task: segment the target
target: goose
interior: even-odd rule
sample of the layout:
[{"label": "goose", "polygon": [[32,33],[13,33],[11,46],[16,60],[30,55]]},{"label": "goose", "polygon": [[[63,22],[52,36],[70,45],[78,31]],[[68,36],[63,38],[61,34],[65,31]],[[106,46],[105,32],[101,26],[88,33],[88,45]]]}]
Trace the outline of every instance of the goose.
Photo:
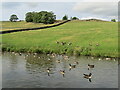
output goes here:
[{"label": "goose", "polygon": [[73,63],[78,64],[80,63],[76,61]]},{"label": "goose", "polygon": [[69,56],[64,56],[64,59],[69,59]]},{"label": "goose", "polygon": [[111,58],[106,58],[106,60],[111,60]]},{"label": "goose", "polygon": [[50,71],[51,71],[48,67],[47,72],[49,77],[50,75]]},{"label": "goose", "polygon": [[99,61],[103,59],[99,58],[98,61],[99,59]]},{"label": "goose", "polygon": [[60,60],[56,60],[57,64],[58,63],[62,62]]},{"label": "goose", "polygon": [[19,53],[20,57],[22,54],[23,53]]},{"label": "goose", "polygon": [[65,70],[60,70],[60,72],[63,76],[64,78]]},{"label": "goose", "polygon": [[69,71],[74,68],[76,68],[76,65],[73,65],[69,64]]},{"label": "goose", "polygon": [[48,58],[48,62],[49,61],[52,59]]},{"label": "goose", "polygon": [[97,43],[96,46],[99,46],[99,43]]},{"label": "goose", "polygon": [[84,76],[84,78],[89,79],[89,80],[91,83],[92,73],[89,73],[89,75],[87,74],[83,74]]},{"label": "goose", "polygon": [[60,44],[58,43],[60,42],[56,41],[57,44]]},{"label": "goose", "polygon": [[89,42],[89,46],[92,46],[91,42],[90,44]]},{"label": "goose", "polygon": [[71,45],[73,43],[69,42],[68,45]]},{"label": "goose", "polygon": [[94,65],[92,65],[88,64],[88,71],[90,68],[94,68]]}]

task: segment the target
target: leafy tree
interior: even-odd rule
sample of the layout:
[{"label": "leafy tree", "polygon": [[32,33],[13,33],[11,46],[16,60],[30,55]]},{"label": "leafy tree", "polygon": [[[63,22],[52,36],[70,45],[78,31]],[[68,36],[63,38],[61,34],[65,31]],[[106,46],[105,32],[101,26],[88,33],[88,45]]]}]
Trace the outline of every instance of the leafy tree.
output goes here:
[{"label": "leafy tree", "polygon": [[33,22],[33,19],[35,12],[29,12],[27,13],[26,14],[25,21],[28,22]]},{"label": "leafy tree", "polygon": [[14,15],[11,15],[9,20],[12,22],[14,22],[18,20],[18,19],[17,15],[13,14]]},{"label": "leafy tree", "polygon": [[75,17],[70,18],[73,20],[79,20],[79,18]]},{"label": "leafy tree", "polygon": [[112,22],[116,22],[116,20],[115,19],[111,19]]},{"label": "leafy tree", "polygon": [[68,16],[66,15],[64,16],[63,16],[62,20],[68,20]]},{"label": "leafy tree", "polygon": [[56,16],[56,14],[55,16],[53,12],[42,11],[41,14],[42,14],[41,21],[42,23],[47,24],[51,24],[55,22]]},{"label": "leafy tree", "polygon": [[56,18],[56,14],[55,16],[53,12],[42,11],[40,12],[30,12],[26,14],[26,21],[29,22],[39,23],[50,24],[54,23]]}]

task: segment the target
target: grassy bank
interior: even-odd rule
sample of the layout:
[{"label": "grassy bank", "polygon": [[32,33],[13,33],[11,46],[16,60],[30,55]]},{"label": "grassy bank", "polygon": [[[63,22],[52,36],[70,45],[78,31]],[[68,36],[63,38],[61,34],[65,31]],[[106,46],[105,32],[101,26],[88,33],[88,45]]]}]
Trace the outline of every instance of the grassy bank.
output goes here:
[{"label": "grassy bank", "polygon": [[24,52],[28,52],[47,53],[53,53],[63,54],[63,53],[71,55],[86,55],[101,56],[118,57],[118,27],[117,23],[113,22],[106,22],[88,21],[70,21],[70,22],[63,24],[63,25],[52,28],[45,29],[41,30],[33,31],[28,31],[12,33],[1,35],[0,36],[1,38],[2,36],[2,44],[3,42],[2,49],[4,51],[9,51]]},{"label": "grassy bank", "polygon": [[52,25],[56,24],[60,22],[62,22],[62,20],[59,20],[57,21],[53,24],[49,24],[35,23],[22,21],[18,22],[20,21],[16,22],[4,21],[0,22],[2,27],[2,29],[0,31],[12,30],[19,29],[32,28],[40,27]]}]

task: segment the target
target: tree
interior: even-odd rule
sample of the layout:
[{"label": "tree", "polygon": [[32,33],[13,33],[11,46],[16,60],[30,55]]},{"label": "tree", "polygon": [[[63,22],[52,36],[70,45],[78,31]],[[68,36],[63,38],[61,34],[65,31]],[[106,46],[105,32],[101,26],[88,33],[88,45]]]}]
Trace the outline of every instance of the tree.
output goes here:
[{"label": "tree", "polygon": [[56,16],[56,14],[55,16],[53,12],[41,11],[41,17],[42,15],[41,19],[41,23],[47,24],[51,24],[55,22]]},{"label": "tree", "polygon": [[79,18],[75,17],[70,18],[73,20],[79,20]]},{"label": "tree", "polygon": [[68,16],[66,15],[64,16],[63,16],[62,20],[68,20]]},{"label": "tree", "polygon": [[18,20],[18,19],[17,15],[13,14],[14,15],[11,15],[9,20],[12,22],[14,22]]},{"label": "tree", "polygon": [[26,15],[26,19],[25,17],[26,22],[31,22],[38,23],[51,24],[55,22],[56,16],[56,14],[55,16],[53,12],[42,11],[40,12],[28,12]]},{"label": "tree", "polygon": [[26,14],[25,21],[28,22],[33,22],[33,19],[35,12],[29,12],[27,13]]},{"label": "tree", "polygon": [[116,22],[116,20],[115,19],[111,19],[112,22]]}]

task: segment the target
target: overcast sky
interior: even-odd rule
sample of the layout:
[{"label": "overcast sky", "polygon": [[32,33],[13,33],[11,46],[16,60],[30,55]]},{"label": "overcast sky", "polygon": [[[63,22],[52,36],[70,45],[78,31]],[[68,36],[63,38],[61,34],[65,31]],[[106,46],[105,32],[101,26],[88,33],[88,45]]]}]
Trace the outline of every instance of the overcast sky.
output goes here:
[{"label": "overcast sky", "polygon": [[92,2],[87,1],[89,0],[83,0],[80,2],[54,2],[56,1],[52,2],[8,2],[8,0],[7,0],[3,2],[2,3],[2,20],[9,20],[11,14],[16,14],[20,20],[24,20],[25,16],[26,13],[28,12],[37,11],[35,12],[40,11],[53,11],[54,13],[57,17],[57,19],[61,19],[65,14],[68,15],[69,18],[75,16],[81,19],[94,18],[106,20],[110,20],[114,18],[117,19],[118,15],[118,4],[117,0],[113,2],[112,0],[110,1],[112,2],[99,2],[98,0],[98,2],[94,0],[92,0]]}]

